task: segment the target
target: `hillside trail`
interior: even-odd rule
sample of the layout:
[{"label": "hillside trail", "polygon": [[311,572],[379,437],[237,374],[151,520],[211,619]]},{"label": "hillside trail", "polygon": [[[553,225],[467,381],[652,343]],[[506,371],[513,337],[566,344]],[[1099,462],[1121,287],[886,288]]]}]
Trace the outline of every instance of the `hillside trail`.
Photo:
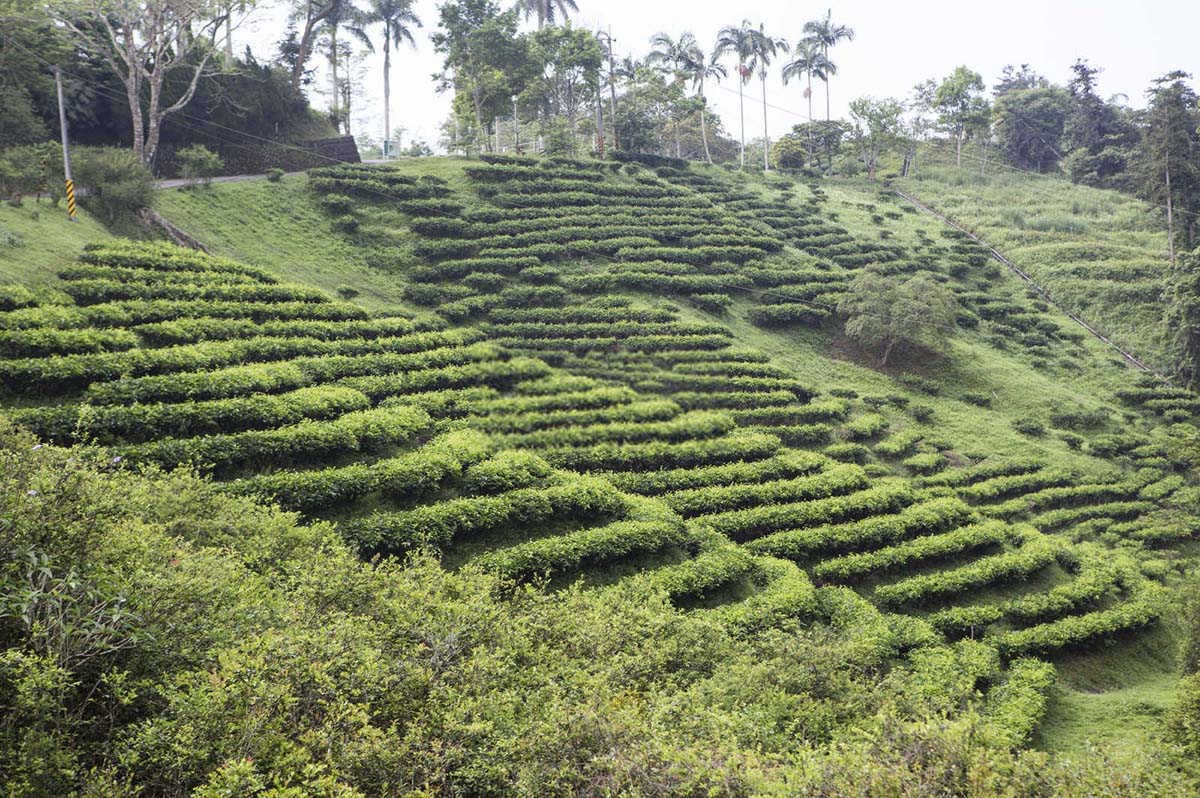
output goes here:
[{"label": "hillside trail", "polygon": [[1064,314],[1088,333],[1114,350],[1128,363],[1144,372],[1169,382],[1169,378],[1156,371],[1136,356],[1123,348],[1076,314],[1058,302],[1026,272],[975,233],[924,202],[903,191],[893,188],[894,193],[924,211],[939,219],[949,226],[959,231],[987,250],[994,259],[1007,267],[1033,289],[1048,303]]}]

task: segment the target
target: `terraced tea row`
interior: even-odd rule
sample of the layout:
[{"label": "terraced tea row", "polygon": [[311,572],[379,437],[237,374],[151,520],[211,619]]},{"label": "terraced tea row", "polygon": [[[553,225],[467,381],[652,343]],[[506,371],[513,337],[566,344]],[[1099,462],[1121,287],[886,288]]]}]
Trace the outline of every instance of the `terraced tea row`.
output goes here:
[{"label": "terraced tea row", "polygon": [[[892,438],[888,416],[852,398],[825,395],[789,377],[761,354],[734,349],[725,325],[683,322],[672,306],[640,304],[621,292],[681,295],[701,306],[699,286],[721,291],[746,278],[785,286],[789,269],[834,297],[858,265],[835,250],[827,261],[801,269],[771,264],[771,246],[751,265],[713,262],[699,257],[643,262],[591,247],[596,234],[584,224],[562,224],[558,215],[525,214],[530,203],[504,193],[510,182],[521,197],[571,192],[566,216],[591,197],[620,197],[600,168],[502,159],[467,174],[483,185],[479,196],[496,207],[468,210],[461,218],[413,221],[412,230],[431,237],[414,248],[430,264],[411,267],[410,298],[429,301],[443,317],[456,321],[480,316],[491,342],[552,363],[591,381],[572,384],[588,397],[632,387],[626,411],[597,399],[575,409],[547,405],[557,422],[537,420],[537,410],[515,422],[482,421],[498,431],[505,424],[509,442],[533,449],[554,465],[602,475],[625,490],[661,498],[687,518],[693,530],[707,529],[756,553],[789,557],[830,581],[850,581],[881,604],[923,616],[982,588],[995,588],[1003,600],[1032,579],[1069,584],[1067,545],[1022,528],[985,520],[989,509],[949,498],[950,484],[922,486],[877,479],[881,473],[928,474],[947,468],[946,460],[909,428]],[[641,236],[650,226],[634,229],[640,215],[595,201],[583,217],[596,226],[616,219],[615,236]],[[732,574],[745,575],[747,566],[724,542],[709,560]],[[979,262],[963,245],[959,261],[944,265],[946,279]],[[688,201],[666,225],[697,220],[702,203]],[[1076,518],[1034,518],[1072,532]],[[471,242],[507,235],[504,248],[483,247]],[[911,583],[895,579],[899,567],[916,572]],[[863,251],[903,254],[902,248],[871,246]],[[1028,519],[1033,513],[1004,511],[1000,518]],[[759,206],[748,197],[732,218]],[[1154,508],[1139,505],[1125,510],[1139,517]],[[772,237],[757,224],[742,234]],[[992,632],[999,634],[1007,627],[999,617]],[[655,201],[686,194],[655,193]],[[584,179],[603,188],[582,190]],[[655,185],[647,175],[639,174],[641,185]],[[826,452],[790,452],[786,446]],[[1080,481],[1080,496],[1092,489]]]}]

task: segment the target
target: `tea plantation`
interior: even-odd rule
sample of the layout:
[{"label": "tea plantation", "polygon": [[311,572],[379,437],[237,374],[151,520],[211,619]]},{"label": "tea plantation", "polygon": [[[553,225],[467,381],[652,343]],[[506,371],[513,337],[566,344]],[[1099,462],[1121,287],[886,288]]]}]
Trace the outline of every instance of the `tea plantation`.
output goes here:
[{"label": "tea plantation", "polygon": [[[324,521],[364,560],[432,556],[457,579],[501,579],[487,589],[611,602],[630,594],[659,596],[679,615],[751,648],[795,629],[828,629],[865,669],[894,670],[904,696],[946,694],[940,717],[962,717],[968,706],[1000,748],[1029,744],[1054,701],[1055,672],[1078,678],[1097,651],[1119,660],[1145,640],[1172,645],[1171,601],[1179,576],[1193,563],[1198,491],[1171,426],[1200,419],[1200,397],[1115,366],[1101,345],[1025,290],[980,247],[887,191],[744,176],[660,158],[584,161],[496,156],[477,161],[320,168],[291,184],[322,212],[331,246],[355,251],[369,285],[389,284],[396,296],[361,303],[306,285],[297,263],[256,257],[255,265],[160,244],[106,241],[90,245],[49,290],[6,287],[0,300],[0,374],[8,418],[49,444],[86,447],[117,467],[195,468],[232,501],[265,500],[312,523]],[[951,290],[958,306],[948,365],[882,373],[852,364],[857,352],[837,333],[837,305],[855,276],[868,268],[896,278],[923,272]],[[168,214],[204,240],[204,191],[166,201]],[[800,737],[824,745],[853,723],[829,718],[828,732]],[[700,690],[702,682],[681,673],[676,688]],[[211,234],[236,242],[232,224]]]}]

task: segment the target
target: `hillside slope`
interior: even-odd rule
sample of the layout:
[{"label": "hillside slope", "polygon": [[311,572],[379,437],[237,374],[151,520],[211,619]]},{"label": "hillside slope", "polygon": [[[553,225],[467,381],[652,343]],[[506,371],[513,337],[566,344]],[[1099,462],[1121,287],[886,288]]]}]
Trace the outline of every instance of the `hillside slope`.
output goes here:
[{"label": "hillside slope", "polygon": [[1080,316],[1154,367],[1164,371],[1168,366],[1162,300],[1168,268],[1164,213],[1126,194],[1071,184],[1063,179],[1000,169],[986,175],[932,164],[896,185],[962,224],[999,249],[1037,280],[1055,301]]},{"label": "hillside slope", "polygon": [[[132,459],[170,465],[196,459],[231,486],[334,521],[367,553],[403,551],[416,542],[437,544],[447,565],[475,562],[518,579],[544,575],[601,586],[632,576],[653,583],[680,604],[742,629],[839,615],[836,604],[863,595],[880,644],[893,650],[980,635],[1008,657],[1031,653],[1055,658],[1067,679],[1062,717],[1079,710],[1071,690],[1159,684],[1174,664],[1148,650],[1162,647],[1161,630],[1140,633],[1163,612],[1162,587],[1189,562],[1191,498],[1157,416],[1116,397],[1131,376],[1100,347],[1034,300],[974,247],[888,197],[839,186],[816,190],[775,179],[769,186],[710,169],[499,160],[491,164],[435,159],[384,169],[321,170],[292,194],[286,214],[262,211],[267,184],[236,184],[164,196],[163,212],[199,239],[258,268],[146,248],[102,248],[62,276],[75,307],[14,309],[6,315],[11,360],[0,363],[18,405],[18,419],[58,441],[96,440]],[[946,357],[907,375],[866,368],[826,319],[847,279],[867,264],[899,274],[925,269],[952,286],[963,305]],[[1143,663],[1116,676],[1087,652],[1098,640],[1125,641],[1108,655]],[[376,316],[278,278],[359,295]],[[1150,718],[1170,695],[1160,690],[1138,712]],[[1051,433],[1013,425],[1028,418],[1058,427]],[[409,313],[423,305],[439,317]]]}]

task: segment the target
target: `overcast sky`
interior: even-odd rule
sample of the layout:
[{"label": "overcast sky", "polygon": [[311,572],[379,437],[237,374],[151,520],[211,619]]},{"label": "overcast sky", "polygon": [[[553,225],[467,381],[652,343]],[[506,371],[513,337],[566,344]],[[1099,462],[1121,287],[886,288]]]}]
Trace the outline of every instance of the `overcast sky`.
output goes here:
[{"label": "overcast sky", "polygon": [[[1102,95],[1125,94],[1133,105],[1141,105],[1149,80],[1175,68],[1200,74],[1200,0],[1016,0],[984,4],[931,0],[903,3],[880,0],[841,0],[831,7],[835,22],[853,27],[857,36],[830,53],[840,72],[831,82],[833,116],[845,115],[848,100],[863,95],[906,97],[914,84],[928,77],[942,77],[962,63],[981,73],[990,88],[1005,65],[1028,63],[1055,82],[1066,82],[1073,61],[1080,56],[1103,68],[1099,86]],[[607,0],[602,7],[593,0],[577,0],[581,12],[573,16],[575,25],[612,30],[618,55],[644,55],[651,35],[661,30],[675,36],[688,29],[709,47],[720,27],[748,18],[754,24],[765,21],[768,33],[795,42],[806,20],[822,16],[828,6],[784,0],[748,0],[735,4],[696,2],[692,0]],[[441,65],[427,38],[436,25],[440,0],[416,0],[415,9],[425,26],[417,35],[417,48],[393,53],[392,106],[393,128],[404,126],[404,144],[418,137],[436,147],[439,123],[448,115],[449,96],[435,94],[431,76]],[[782,135],[807,114],[800,84],[783,85],[775,68],[766,83],[771,137]],[[283,36],[285,19],[281,10],[259,10],[238,32],[238,50],[248,43],[262,59],[274,54],[274,43]],[[377,54],[366,61],[366,96],[352,118],[377,139],[382,137],[382,55]],[[732,77],[707,92],[726,129],[736,136],[738,121],[737,87]],[[746,138],[762,134],[761,87],[756,79],[747,87]],[[824,117],[824,86],[814,84],[814,115]],[[313,89],[323,89],[329,80],[322,63]],[[313,93],[314,106],[326,107],[328,97]]]}]

